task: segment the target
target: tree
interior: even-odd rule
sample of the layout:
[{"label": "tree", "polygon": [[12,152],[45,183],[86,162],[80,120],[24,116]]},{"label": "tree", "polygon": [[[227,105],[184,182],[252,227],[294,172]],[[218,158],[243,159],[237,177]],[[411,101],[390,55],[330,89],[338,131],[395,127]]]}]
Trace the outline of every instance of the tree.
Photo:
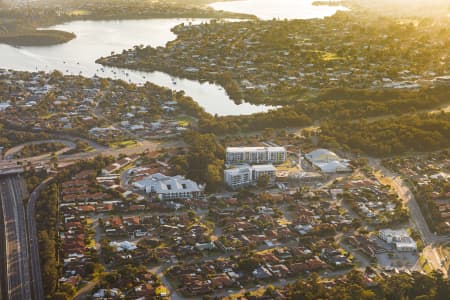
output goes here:
[{"label": "tree", "polygon": [[70,300],[71,298],[70,296],[63,292],[56,292],[52,297],[51,299],[56,300]]},{"label": "tree", "polygon": [[196,132],[187,132],[184,136],[184,140],[189,146],[188,154],[176,156],[171,162],[172,165],[177,172],[181,174],[186,174],[188,178],[200,183],[206,183],[207,187],[207,191],[211,192],[216,190],[222,183],[223,158],[225,155],[223,147],[217,142],[215,134],[200,134]]},{"label": "tree", "polygon": [[208,190],[212,192],[217,190],[220,185],[221,185],[223,180],[222,173],[222,161],[217,160],[207,166],[207,172],[206,179]]},{"label": "tree", "polygon": [[397,274],[390,277],[385,283],[384,289],[387,300],[401,300],[406,299],[409,292],[413,288],[412,278],[405,274]]},{"label": "tree", "polygon": [[437,300],[441,300],[448,299],[448,295],[450,294],[450,283],[449,279],[444,278],[442,273],[440,272],[433,272],[432,275],[436,283],[436,295],[435,299]]},{"label": "tree", "polygon": [[248,257],[250,258],[243,258],[240,260],[238,265],[240,270],[248,274],[250,273],[257,268],[260,264],[260,263],[257,259],[253,257]]},{"label": "tree", "polygon": [[104,266],[101,264],[92,262],[88,262],[85,267],[86,274],[91,275],[99,274],[105,270]]},{"label": "tree", "polygon": [[[59,292],[63,293],[68,296],[72,296],[75,295],[76,291],[75,287],[71,284],[67,283],[63,283],[59,288]],[[56,292],[55,295],[57,294]]]},{"label": "tree", "polygon": [[270,176],[267,174],[263,174],[257,178],[257,183],[258,187],[263,188],[267,188],[270,182]]}]

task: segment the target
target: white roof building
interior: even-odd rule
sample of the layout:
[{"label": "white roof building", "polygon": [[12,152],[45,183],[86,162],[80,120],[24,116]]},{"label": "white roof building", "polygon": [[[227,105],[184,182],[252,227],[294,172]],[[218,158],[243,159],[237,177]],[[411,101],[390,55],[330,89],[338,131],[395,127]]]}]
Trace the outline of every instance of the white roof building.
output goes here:
[{"label": "white roof building", "polygon": [[105,299],[105,297],[117,297],[121,295],[122,295],[122,293],[119,289],[115,288],[111,289],[100,289],[91,296],[95,299]]},{"label": "white roof building", "polygon": [[385,241],[386,242],[392,244],[394,244],[397,250],[400,251],[415,251],[417,250],[417,246],[416,242],[412,239],[404,229],[396,230],[387,229],[383,229],[379,231],[379,237]]},{"label": "white roof building", "polygon": [[0,111],[4,111],[5,110],[9,107],[12,106],[7,102],[0,102]]},{"label": "white roof building", "polygon": [[172,177],[159,173],[151,175],[142,180],[133,183],[133,187],[134,186],[139,189],[144,190],[148,193],[153,193],[157,195],[160,200],[186,199],[193,198],[198,198],[203,195],[204,187],[191,180],[186,179],[183,176],[179,175]]},{"label": "white roof building", "polygon": [[121,252],[125,250],[130,251],[134,250],[137,248],[135,244],[131,242],[127,241],[115,242],[117,241],[111,241],[109,245],[116,249],[117,252]]},{"label": "white roof building", "polygon": [[91,134],[106,133],[104,132],[114,131],[118,131],[118,129],[114,127],[110,126],[111,127],[94,127],[88,130],[90,131],[87,131]]},{"label": "white roof building", "polygon": [[446,86],[450,85],[450,76],[441,76],[434,78],[434,80],[433,81],[435,85],[440,86]]},{"label": "white roof building", "polygon": [[341,159],[338,155],[333,152],[326,149],[318,149],[306,154],[305,153],[305,158],[321,171],[325,173],[351,172],[351,168],[349,162],[349,160]]}]

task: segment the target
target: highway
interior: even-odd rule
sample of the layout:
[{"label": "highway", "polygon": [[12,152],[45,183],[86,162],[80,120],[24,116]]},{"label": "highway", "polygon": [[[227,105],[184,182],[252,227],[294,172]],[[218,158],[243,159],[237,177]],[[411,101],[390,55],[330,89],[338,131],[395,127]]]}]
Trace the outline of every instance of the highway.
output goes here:
[{"label": "highway", "polygon": [[47,184],[54,178],[49,178],[38,185],[30,195],[29,200],[27,204],[27,221],[29,237],[29,243],[31,274],[32,279],[31,284],[34,297],[34,300],[44,300],[44,295],[42,277],[40,261],[39,256],[39,246],[38,242],[36,221],[35,217],[36,203],[39,197],[40,191],[47,186]]},{"label": "highway", "polygon": [[0,198],[2,205],[2,212],[4,223],[5,257],[2,261],[6,262],[2,266],[5,270],[6,277],[5,287],[8,300],[15,300],[32,299],[30,280],[29,255],[28,248],[28,240],[26,227],[25,212],[23,204],[23,200],[27,197],[27,193],[25,183],[20,175],[6,175],[0,176]]},{"label": "highway", "polygon": [[[41,183],[30,195],[26,210],[26,218],[22,200],[27,197],[24,180],[15,173],[24,171],[18,166],[18,162],[41,165],[50,163],[51,157],[46,155],[20,160],[0,160],[0,192],[2,207],[2,215],[5,221],[5,234],[1,233],[1,237],[5,244],[5,263],[0,265],[7,278],[0,288],[0,299],[17,300],[27,299],[44,300],[42,277],[39,256],[39,247],[36,229],[35,216],[36,201],[42,188],[47,185],[51,178]],[[58,155],[58,167],[66,166],[83,159],[93,158],[98,155],[111,155],[116,156],[120,154],[130,155],[155,150],[161,146],[157,143],[141,140],[135,147],[114,149],[99,146],[95,147],[95,151],[70,155]]]}]

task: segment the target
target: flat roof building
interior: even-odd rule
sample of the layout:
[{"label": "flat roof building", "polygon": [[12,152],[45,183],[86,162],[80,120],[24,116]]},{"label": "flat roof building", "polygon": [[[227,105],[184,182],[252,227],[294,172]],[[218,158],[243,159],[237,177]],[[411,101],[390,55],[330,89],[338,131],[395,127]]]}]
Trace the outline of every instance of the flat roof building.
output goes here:
[{"label": "flat roof building", "polygon": [[269,183],[274,183],[276,178],[276,169],[272,164],[250,166],[250,165],[246,164],[229,169],[224,170],[224,178],[225,184],[233,189],[239,189],[239,188],[255,184],[260,176],[268,175],[269,179]]},{"label": "flat roof building", "polygon": [[234,189],[239,189],[239,188],[251,185],[252,182],[251,177],[251,168],[249,165],[245,165],[247,166],[238,167],[226,170],[224,170],[224,180],[226,184],[230,187]]},{"label": "flat roof building", "polygon": [[286,150],[284,147],[227,147],[226,152],[226,162],[230,164],[237,163],[259,164],[268,163],[272,163],[277,164],[285,162],[287,157]]},{"label": "flat roof building", "polygon": [[417,250],[417,246],[416,242],[412,239],[404,229],[396,230],[387,229],[383,229],[379,231],[379,237],[386,242],[390,244],[394,244],[397,250],[400,251],[415,251]]}]

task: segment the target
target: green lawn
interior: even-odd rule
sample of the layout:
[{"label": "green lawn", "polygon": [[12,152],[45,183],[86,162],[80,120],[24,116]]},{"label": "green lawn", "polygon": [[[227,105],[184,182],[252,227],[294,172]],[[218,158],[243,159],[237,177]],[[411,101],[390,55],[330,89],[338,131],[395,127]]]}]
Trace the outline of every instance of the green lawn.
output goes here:
[{"label": "green lawn", "polygon": [[195,122],[196,121],[193,117],[185,115],[180,115],[176,117],[176,119],[178,122],[179,126],[186,127]]},{"label": "green lawn", "polygon": [[131,147],[137,144],[137,141],[133,140],[126,140],[128,141],[113,142],[108,145],[112,148],[126,148]]}]

